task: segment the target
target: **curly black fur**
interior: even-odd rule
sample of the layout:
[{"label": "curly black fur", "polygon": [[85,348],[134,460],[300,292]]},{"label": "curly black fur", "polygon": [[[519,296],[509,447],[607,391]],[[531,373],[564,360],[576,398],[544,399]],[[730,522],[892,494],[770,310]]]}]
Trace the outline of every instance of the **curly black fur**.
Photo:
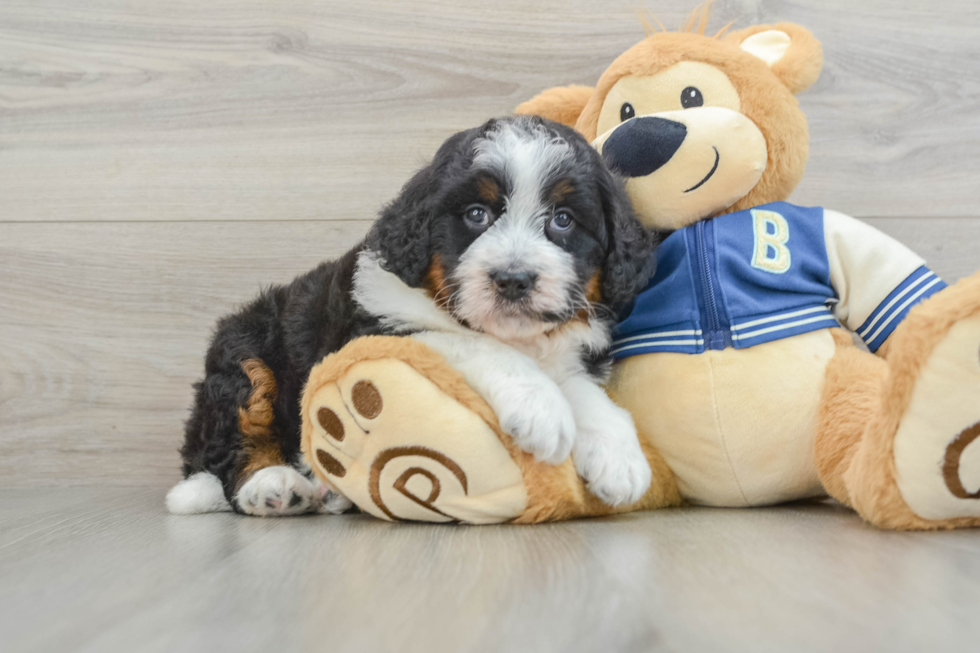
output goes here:
[{"label": "curly black fur", "polygon": [[247,462],[239,425],[239,408],[246,406],[253,387],[241,366],[246,360],[261,360],[274,374],[277,388],[272,429],[277,436],[283,461],[297,461],[300,453],[300,431],[299,396],[311,368],[325,356],[338,350],[355,336],[378,332],[376,318],[365,313],[349,300],[356,257],[363,246],[359,246],[335,262],[326,262],[287,285],[272,287],[237,312],[220,320],[205,359],[205,378],[195,385],[194,407],[185,429],[185,441],[181,450],[184,477],[203,470],[215,474],[222,482],[226,497],[237,511],[233,496],[241,481],[240,475]]}]

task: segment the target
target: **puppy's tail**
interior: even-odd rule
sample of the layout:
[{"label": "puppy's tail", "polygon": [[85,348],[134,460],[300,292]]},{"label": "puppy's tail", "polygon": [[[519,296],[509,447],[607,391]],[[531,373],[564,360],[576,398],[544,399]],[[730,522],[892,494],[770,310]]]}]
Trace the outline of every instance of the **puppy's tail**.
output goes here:
[{"label": "puppy's tail", "polygon": [[166,497],[166,506],[171,514],[197,514],[201,513],[231,511],[231,507],[225,497],[220,480],[214,475],[208,472],[198,472],[176,484],[168,493]]}]

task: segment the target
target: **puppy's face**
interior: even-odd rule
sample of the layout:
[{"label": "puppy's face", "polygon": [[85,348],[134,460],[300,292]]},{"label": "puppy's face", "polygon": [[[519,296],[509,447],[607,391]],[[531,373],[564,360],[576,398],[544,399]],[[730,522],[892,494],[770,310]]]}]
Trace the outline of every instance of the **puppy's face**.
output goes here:
[{"label": "puppy's face", "polygon": [[428,282],[457,318],[473,328],[506,339],[536,336],[564,323],[599,300],[599,274],[609,241],[596,173],[582,150],[542,124],[524,120],[500,122],[472,143],[472,163],[442,199],[439,216],[432,229],[434,256]]},{"label": "puppy's face", "polygon": [[[402,236],[424,238],[425,267],[411,285],[425,287],[436,301],[466,326],[506,340],[534,337],[591,312],[601,303],[613,308],[643,287],[650,242],[632,214],[625,193],[587,142],[570,129],[535,118],[520,117],[493,121],[476,130],[457,135],[443,146],[429,170],[421,217],[413,223],[419,234]],[[405,279],[389,255],[384,254],[388,268]]]}]

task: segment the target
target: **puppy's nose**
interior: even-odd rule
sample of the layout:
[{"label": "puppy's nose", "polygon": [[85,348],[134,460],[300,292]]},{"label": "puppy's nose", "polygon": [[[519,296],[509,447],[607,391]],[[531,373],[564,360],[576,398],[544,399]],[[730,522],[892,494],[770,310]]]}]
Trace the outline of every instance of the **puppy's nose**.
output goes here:
[{"label": "puppy's nose", "polygon": [[510,301],[515,301],[527,296],[533,288],[537,278],[536,274],[526,271],[510,271],[499,270],[490,273],[490,278],[494,283],[498,294]]},{"label": "puppy's nose", "polygon": [[653,116],[634,118],[625,122],[612,133],[602,146],[602,154],[610,168],[628,177],[639,177],[649,175],[667,163],[678,150],[686,137],[687,129],[685,124]]}]

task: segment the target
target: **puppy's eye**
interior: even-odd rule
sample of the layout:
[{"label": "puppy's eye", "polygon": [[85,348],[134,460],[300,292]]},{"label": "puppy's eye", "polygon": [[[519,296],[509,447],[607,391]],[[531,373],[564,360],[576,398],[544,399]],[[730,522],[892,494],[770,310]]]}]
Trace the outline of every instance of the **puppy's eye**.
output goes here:
[{"label": "puppy's eye", "polygon": [[703,106],[704,100],[701,91],[697,88],[692,86],[684,89],[681,94],[681,104],[684,109],[699,107]]},{"label": "puppy's eye", "polygon": [[622,105],[620,113],[620,117],[622,122],[624,122],[636,116],[635,110],[632,104],[627,102]]},{"label": "puppy's eye", "polygon": [[569,230],[574,224],[571,214],[565,210],[558,210],[553,216],[549,224],[550,228],[556,231],[563,232]]},{"label": "puppy's eye", "polygon": [[482,229],[487,228],[490,224],[492,219],[489,210],[482,206],[475,205],[466,209],[464,213],[464,218],[468,225],[474,228]]}]

